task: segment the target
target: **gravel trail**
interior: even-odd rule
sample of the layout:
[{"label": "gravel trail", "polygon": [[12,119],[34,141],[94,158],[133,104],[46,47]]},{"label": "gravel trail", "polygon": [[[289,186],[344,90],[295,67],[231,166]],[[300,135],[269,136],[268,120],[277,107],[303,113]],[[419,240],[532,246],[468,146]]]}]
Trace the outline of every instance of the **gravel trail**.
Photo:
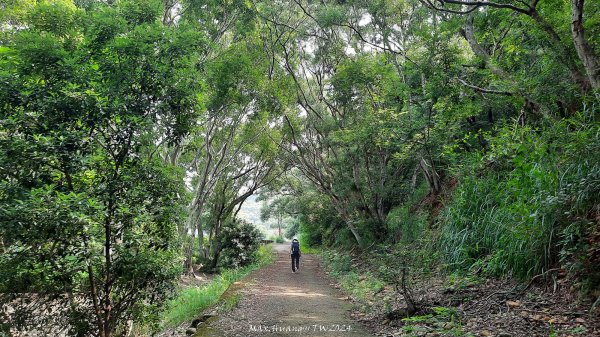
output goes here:
[{"label": "gravel trail", "polygon": [[242,297],[234,309],[211,320],[198,330],[194,337],[246,337],[261,336],[292,337],[296,336],[313,337],[367,337],[372,335],[349,317],[351,305],[339,292],[331,286],[317,259],[310,255],[304,253],[301,259],[300,270],[296,273],[292,273],[288,244],[275,244],[274,249],[277,254],[276,262],[250,274],[243,282],[247,284],[241,290]]}]

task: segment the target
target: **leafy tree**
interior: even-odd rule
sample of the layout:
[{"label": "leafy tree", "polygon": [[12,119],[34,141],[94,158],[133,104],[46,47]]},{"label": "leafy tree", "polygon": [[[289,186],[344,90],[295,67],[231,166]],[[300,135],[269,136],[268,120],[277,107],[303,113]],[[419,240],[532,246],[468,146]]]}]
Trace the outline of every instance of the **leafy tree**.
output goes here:
[{"label": "leafy tree", "polygon": [[[154,320],[161,304],[172,290],[180,273],[176,229],[182,215],[182,172],[153,155],[157,143],[173,141],[187,133],[189,119],[196,114],[198,82],[193,75],[201,36],[191,30],[166,28],[158,22],[161,7],[159,2],[125,1],[115,6],[97,5],[86,11],[68,2],[40,2],[26,15],[25,28],[14,32],[8,45],[2,49],[2,124],[1,139],[2,179],[0,227],[4,253],[0,261],[3,277],[0,286],[4,303],[15,307],[15,314],[8,318],[13,329],[28,329],[36,325],[49,335],[65,328],[72,335],[110,336],[124,329],[126,320]],[[60,308],[51,322],[37,305],[20,305],[18,301],[33,302]]]},{"label": "leafy tree", "polygon": [[[236,217],[245,200],[256,192],[275,200],[264,211],[292,216],[290,235],[299,233],[307,244],[373,247],[377,243],[412,245],[420,249],[435,249],[424,236],[436,236],[441,258],[462,269],[480,263],[489,273],[528,276],[560,264],[597,284],[597,228],[597,160],[590,159],[597,153],[599,8],[593,1],[470,1],[466,0],[338,1],[230,1],[144,0],[96,1],[48,0],[44,1],[4,1],[0,6],[0,281],[1,303],[15,308],[15,313],[3,318],[13,330],[56,334],[62,328],[72,335],[108,336],[127,333],[126,320],[153,322],[181,271],[192,273],[195,252],[212,268],[247,264],[250,250],[256,245],[256,230]],[[62,308],[40,316],[40,310]]]}]

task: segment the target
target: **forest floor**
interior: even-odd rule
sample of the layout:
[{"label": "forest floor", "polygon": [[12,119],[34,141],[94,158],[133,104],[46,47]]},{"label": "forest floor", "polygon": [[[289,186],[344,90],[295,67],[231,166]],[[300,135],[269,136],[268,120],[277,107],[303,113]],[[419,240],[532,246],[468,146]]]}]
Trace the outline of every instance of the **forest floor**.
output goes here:
[{"label": "forest floor", "polygon": [[435,280],[428,282],[427,287],[415,288],[413,295],[424,310],[408,318],[398,317],[390,318],[382,304],[382,298],[396,296],[401,300],[402,296],[395,294],[394,290],[388,288],[370,299],[371,305],[368,310],[354,310],[352,316],[368,327],[378,336],[436,336],[553,337],[600,336],[600,316],[597,309],[591,312],[592,302],[578,298],[571,290],[559,288],[555,290],[553,285],[547,286],[537,285],[523,291],[524,285],[509,281],[487,279],[479,283],[468,284],[458,287],[448,287],[445,282]]},{"label": "forest floor", "polygon": [[288,246],[284,243],[273,247],[278,257],[274,263],[252,273],[226,293],[223,302],[228,303],[227,297],[236,299],[235,303],[229,311],[225,311],[198,326],[195,337],[239,337],[262,336],[325,336],[329,337],[354,336],[367,337],[372,335],[369,331],[350,317],[352,305],[348,298],[333,286],[316,258],[307,254],[302,255],[300,271],[292,274]]},{"label": "forest floor", "polygon": [[[371,293],[361,299],[353,297],[354,309],[351,315],[378,336],[393,337],[433,336],[536,337],[600,337],[600,309],[598,293],[585,297],[579,295],[573,286],[573,280],[565,278],[563,271],[554,269],[554,273],[539,275],[524,283],[511,280],[494,279],[476,275],[445,275],[434,271],[430,277],[411,281],[411,296],[421,310],[410,317],[389,314],[403,311],[406,306],[403,296],[388,284],[380,291]],[[369,273],[373,266],[353,266],[363,275]]]}]

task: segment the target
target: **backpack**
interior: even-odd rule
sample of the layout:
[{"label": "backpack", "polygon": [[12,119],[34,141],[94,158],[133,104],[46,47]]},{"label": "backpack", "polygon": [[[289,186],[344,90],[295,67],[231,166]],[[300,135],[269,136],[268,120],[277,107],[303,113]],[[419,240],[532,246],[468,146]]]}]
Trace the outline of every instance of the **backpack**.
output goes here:
[{"label": "backpack", "polygon": [[299,242],[292,242],[292,247],[291,245],[292,250],[292,254],[299,254],[300,252],[300,247]]}]

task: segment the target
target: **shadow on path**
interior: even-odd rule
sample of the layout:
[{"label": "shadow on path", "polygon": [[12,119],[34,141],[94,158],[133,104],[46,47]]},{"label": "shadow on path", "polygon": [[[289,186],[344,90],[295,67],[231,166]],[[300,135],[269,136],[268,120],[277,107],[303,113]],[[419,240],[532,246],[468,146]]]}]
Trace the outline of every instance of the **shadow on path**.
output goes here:
[{"label": "shadow on path", "polygon": [[250,283],[242,292],[243,296],[236,307],[231,311],[211,320],[199,328],[194,337],[207,337],[292,336],[303,336],[307,337],[320,336],[327,337],[356,336],[367,337],[372,335],[348,316],[352,305],[341,298],[341,294],[329,284],[316,258],[306,254],[301,257],[300,270],[296,273],[292,273],[288,244],[277,244],[273,246],[277,254],[276,262],[250,274],[246,280]]}]

